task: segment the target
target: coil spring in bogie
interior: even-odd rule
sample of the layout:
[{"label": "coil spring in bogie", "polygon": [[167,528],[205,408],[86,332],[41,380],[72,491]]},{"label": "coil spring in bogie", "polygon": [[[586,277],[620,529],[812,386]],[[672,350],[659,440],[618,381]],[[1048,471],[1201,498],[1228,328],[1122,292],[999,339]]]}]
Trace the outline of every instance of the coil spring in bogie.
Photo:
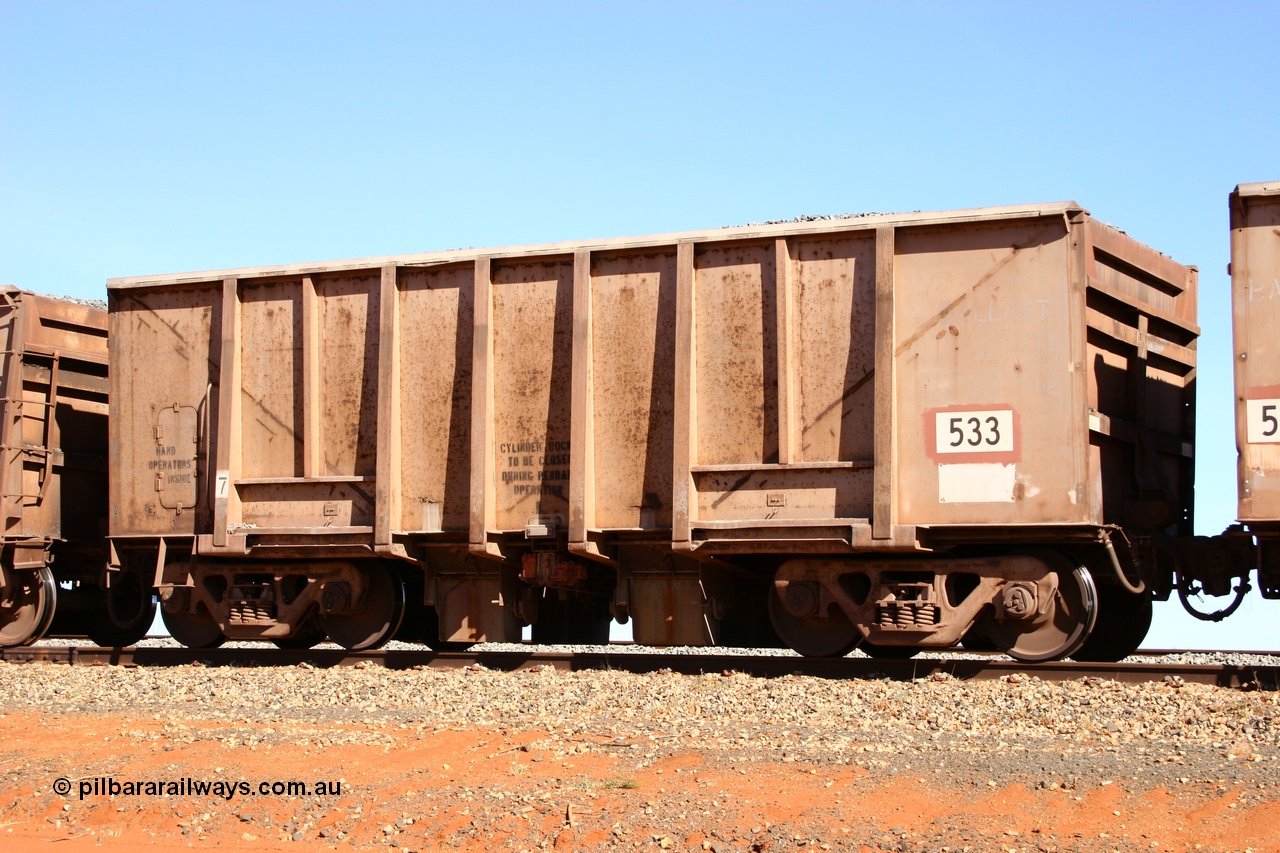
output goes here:
[{"label": "coil spring in bogie", "polygon": [[249,624],[255,624],[267,622],[274,622],[276,618],[276,608],[274,602],[266,601],[240,600],[231,603],[229,609],[229,619],[230,623]]},{"label": "coil spring in bogie", "polygon": [[884,601],[878,604],[878,627],[889,629],[901,629],[935,625],[939,623],[940,613],[939,605],[923,602]]}]

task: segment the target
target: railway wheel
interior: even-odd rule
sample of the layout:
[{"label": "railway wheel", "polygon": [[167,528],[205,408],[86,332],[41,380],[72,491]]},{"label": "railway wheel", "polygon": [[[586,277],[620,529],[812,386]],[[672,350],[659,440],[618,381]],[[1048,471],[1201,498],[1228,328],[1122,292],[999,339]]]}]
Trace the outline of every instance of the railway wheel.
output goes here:
[{"label": "railway wheel", "polygon": [[189,588],[176,587],[167,589],[163,598],[161,610],[162,620],[171,637],[186,647],[200,649],[216,648],[224,643],[226,638],[217,622],[201,602],[196,602],[194,613],[191,607],[191,592]]},{"label": "railway wheel", "polygon": [[1153,614],[1153,603],[1149,595],[1143,594],[1135,595],[1117,586],[1102,586],[1098,588],[1099,598],[1098,618],[1093,631],[1082,646],[1070,656],[1076,660],[1086,662],[1118,662],[1136,651],[1143,641],[1151,625]]},{"label": "railway wheel", "polygon": [[[1085,643],[1094,627],[1098,614],[1098,595],[1093,579],[1087,568],[1054,551],[1037,549],[1023,554],[1035,558],[1050,567],[1057,576],[1057,587],[1049,601],[1031,603],[1031,607],[1037,615],[1026,618],[998,618],[991,612],[984,614],[981,623],[981,630],[996,646],[999,651],[1020,661],[1037,662],[1062,659],[1074,653]],[[1019,589],[1027,589],[1017,583],[1005,588],[1005,608],[1011,612],[1021,606]]]},{"label": "railway wheel", "polygon": [[4,600],[0,605],[0,647],[13,647],[33,644],[43,636],[52,621],[56,604],[56,585],[51,570],[46,566],[34,571],[18,570],[0,566],[5,576]]},{"label": "railway wheel", "polygon": [[105,605],[102,611],[91,616],[85,626],[86,633],[95,644],[104,647],[121,647],[135,644],[144,637],[154,621],[156,606],[150,585],[142,579],[141,573],[126,569],[112,578],[112,586],[105,591]]},{"label": "railway wheel", "polygon": [[320,626],[331,640],[349,650],[363,650],[379,648],[393,638],[403,621],[406,605],[406,593],[403,578],[378,563],[363,568],[366,589],[358,606],[336,612],[323,613],[318,617]]},{"label": "railway wheel", "polygon": [[823,608],[820,585],[806,581],[792,581],[779,589],[777,582],[768,595],[768,609],[771,623],[778,635],[787,646],[802,655],[812,657],[840,657],[851,651],[864,637],[836,602],[827,602]]},{"label": "railway wheel", "polygon": [[311,648],[325,640],[327,635],[323,628],[318,624],[318,620],[313,617],[307,619],[290,637],[273,639],[273,644],[282,649],[293,650],[303,650]]}]

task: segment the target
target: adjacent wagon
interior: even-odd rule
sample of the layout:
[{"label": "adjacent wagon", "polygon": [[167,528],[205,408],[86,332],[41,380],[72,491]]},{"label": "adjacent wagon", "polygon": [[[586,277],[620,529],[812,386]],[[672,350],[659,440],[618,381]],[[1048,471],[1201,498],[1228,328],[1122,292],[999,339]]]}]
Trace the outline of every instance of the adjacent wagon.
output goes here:
[{"label": "adjacent wagon", "polygon": [[[1264,598],[1280,598],[1280,337],[1280,182],[1240,184],[1231,195],[1231,273],[1233,310],[1236,437],[1238,452],[1238,518],[1258,542],[1258,579]],[[1222,578],[1209,592],[1226,593],[1226,579]],[[1245,577],[1253,565],[1246,564],[1234,573]],[[1239,585],[1236,602],[1247,587]]]},{"label": "adjacent wagon", "polygon": [[0,452],[0,501],[3,505],[4,525],[0,545],[0,646],[30,644],[46,634],[87,635],[102,645],[123,645],[139,639],[151,624],[155,608],[150,580],[122,579],[107,572],[107,316],[104,307],[39,295],[8,286],[0,288]]}]

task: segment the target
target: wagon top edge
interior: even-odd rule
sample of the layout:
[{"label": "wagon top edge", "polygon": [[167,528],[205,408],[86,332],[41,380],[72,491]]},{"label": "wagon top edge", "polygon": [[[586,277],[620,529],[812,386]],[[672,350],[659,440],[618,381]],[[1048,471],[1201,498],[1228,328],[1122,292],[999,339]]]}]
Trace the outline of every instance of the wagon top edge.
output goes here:
[{"label": "wagon top edge", "polygon": [[479,257],[506,258],[564,254],[580,251],[610,251],[668,246],[683,242],[705,243],[768,237],[819,235],[873,229],[882,226],[923,226],[1052,216],[1073,217],[1089,212],[1073,200],[1035,204],[924,212],[871,214],[760,225],[749,225],[631,237],[571,241],[488,248],[469,248],[332,261],[273,265],[178,273],[109,278],[106,284],[109,290],[204,282],[228,278],[255,278],[366,269],[388,266],[417,266],[465,262]]},{"label": "wagon top edge", "polygon": [[38,314],[48,319],[93,329],[106,329],[106,302],[102,300],[81,298],[37,293],[11,284],[0,284],[0,301],[12,305],[23,303],[30,305]]},{"label": "wagon top edge", "polygon": [[1280,181],[1269,181],[1267,182],[1260,182],[1243,184],[1239,184],[1236,188],[1233,194],[1240,197],[1280,195]]}]

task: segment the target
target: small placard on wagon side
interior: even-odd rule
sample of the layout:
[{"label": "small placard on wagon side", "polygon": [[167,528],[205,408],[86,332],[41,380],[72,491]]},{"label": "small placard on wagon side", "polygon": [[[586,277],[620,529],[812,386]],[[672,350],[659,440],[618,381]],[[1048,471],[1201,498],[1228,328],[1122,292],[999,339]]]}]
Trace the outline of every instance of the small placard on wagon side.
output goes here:
[{"label": "small placard on wagon side", "polygon": [[1280,443],[1280,398],[1264,399],[1246,399],[1246,439],[1249,444]]}]

